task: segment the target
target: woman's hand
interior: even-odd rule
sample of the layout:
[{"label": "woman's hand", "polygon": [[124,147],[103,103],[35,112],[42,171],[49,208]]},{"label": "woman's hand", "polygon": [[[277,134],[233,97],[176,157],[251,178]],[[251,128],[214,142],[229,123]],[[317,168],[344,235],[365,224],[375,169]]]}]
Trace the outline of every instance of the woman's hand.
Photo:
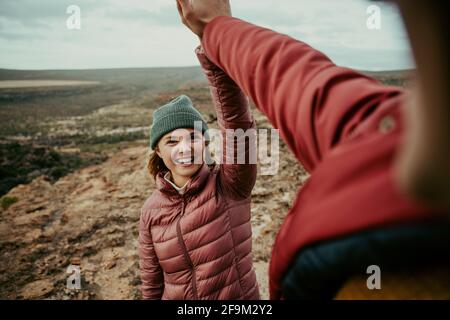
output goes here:
[{"label": "woman's hand", "polygon": [[231,9],[229,0],[176,0],[179,14],[183,23],[184,24],[201,39],[206,25],[215,18],[221,16],[231,16]]}]

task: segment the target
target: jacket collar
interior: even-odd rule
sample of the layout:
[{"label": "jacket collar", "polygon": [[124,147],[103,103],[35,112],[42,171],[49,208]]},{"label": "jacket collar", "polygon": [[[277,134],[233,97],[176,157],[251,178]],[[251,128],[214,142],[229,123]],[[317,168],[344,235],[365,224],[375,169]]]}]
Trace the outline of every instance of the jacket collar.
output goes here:
[{"label": "jacket collar", "polygon": [[184,186],[180,188],[175,183],[171,181],[171,172],[169,171],[168,170],[164,176],[163,176],[165,180],[166,181],[174,187],[172,188],[175,188],[179,194],[184,194],[189,180],[187,181],[186,182]]},{"label": "jacket collar", "polygon": [[170,196],[178,196],[191,195],[197,193],[202,190],[208,178],[210,173],[210,168],[205,162],[200,168],[190,179],[187,183],[184,190],[184,194],[180,195],[170,182],[163,178],[168,171],[162,171],[157,174],[156,179],[156,188],[161,192]]}]

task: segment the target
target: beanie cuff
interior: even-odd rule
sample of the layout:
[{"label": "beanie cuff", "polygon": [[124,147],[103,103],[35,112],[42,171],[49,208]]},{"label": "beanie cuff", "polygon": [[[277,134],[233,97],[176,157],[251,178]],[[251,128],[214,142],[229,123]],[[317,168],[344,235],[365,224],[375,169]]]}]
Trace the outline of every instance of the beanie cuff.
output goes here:
[{"label": "beanie cuff", "polygon": [[[152,126],[151,131],[150,145],[151,149],[155,149],[160,139],[165,135],[176,129],[185,128],[200,129],[203,134],[207,133],[208,127],[204,120],[191,113],[179,112],[179,113],[168,115],[161,118]],[[196,127],[194,126],[196,121],[201,123],[201,126]],[[209,140],[209,136],[205,135],[205,139]]]}]

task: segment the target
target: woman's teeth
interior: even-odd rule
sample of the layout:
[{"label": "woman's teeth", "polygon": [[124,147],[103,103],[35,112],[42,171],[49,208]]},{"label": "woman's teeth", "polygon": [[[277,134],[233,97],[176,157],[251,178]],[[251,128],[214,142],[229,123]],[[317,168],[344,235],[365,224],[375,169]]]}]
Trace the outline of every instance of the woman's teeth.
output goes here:
[{"label": "woman's teeth", "polygon": [[190,157],[188,158],[181,158],[176,160],[177,163],[182,164],[189,164],[191,163],[193,159]]}]

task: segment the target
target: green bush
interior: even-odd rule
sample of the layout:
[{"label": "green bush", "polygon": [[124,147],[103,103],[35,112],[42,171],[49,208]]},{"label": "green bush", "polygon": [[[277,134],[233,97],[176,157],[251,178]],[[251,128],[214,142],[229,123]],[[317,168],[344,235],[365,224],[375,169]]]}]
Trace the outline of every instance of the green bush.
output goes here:
[{"label": "green bush", "polygon": [[8,197],[6,196],[1,198],[1,207],[5,210],[11,206],[13,204],[19,201],[17,197]]},{"label": "green bush", "polygon": [[57,167],[50,169],[49,175],[55,180],[56,180],[64,176],[69,170],[61,166],[57,166]]}]

